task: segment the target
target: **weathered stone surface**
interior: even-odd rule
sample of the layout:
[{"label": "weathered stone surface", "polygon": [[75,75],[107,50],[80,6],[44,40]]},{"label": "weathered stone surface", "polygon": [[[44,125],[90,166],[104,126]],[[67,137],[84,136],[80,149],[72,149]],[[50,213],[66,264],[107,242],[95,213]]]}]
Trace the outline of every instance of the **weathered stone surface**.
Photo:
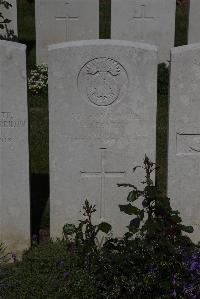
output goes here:
[{"label": "weathered stone surface", "polygon": [[37,63],[47,63],[48,59],[48,45],[69,41],[92,39],[99,39],[99,0],[71,0],[67,1],[63,0],[36,0],[35,3],[36,29],[36,45]]},{"label": "weathered stone surface", "polygon": [[112,39],[127,40],[135,41],[144,42],[155,45],[159,48],[159,62],[167,62],[170,57],[170,49],[174,46],[175,30],[175,22],[176,0],[112,0],[111,29],[111,35]]},{"label": "weathered stone surface", "polygon": [[49,91],[50,133],[50,187],[51,229],[51,237],[61,236],[63,224],[77,221],[81,217],[80,210],[86,198],[97,206],[97,212],[95,218],[96,222],[104,220],[110,222],[113,226],[115,233],[120,234],[128,223],[128,218],[120,213],[118,204],[126,203],[127,190],[117,187],[117,183],[126,182],[141,182],[144,173],[139,170],[133,175],[132,170],[133,166],[141,165],[146,152],[155,162],[156,128],[156,96],[157,74],[157,51],[155,47],[149,45],[124,41],[98,40],[100,41],[89,41],[71,42],[49,46]]},{"label": "weathered stone surface", "polygon": [[[10,20],[12,21],[8,24],[7,23],[8,29],[14,30],[14,33],[17,37],[18,33],[17,18],[17,4],[16,0],[10,0],[8,1],[12,6],[12,7],[8,9],[4,8],[2,4],[1,7],[1,11],[4,17]],[[0,30],[0,34],[6,34],[6,30]]]},{"label": "weathered stone surface", "polygon": [[25,55],[26,47],[21,44],[4,41],[0,41],[0,242],[3,241],[7,245],[9,250],[20,253],[30,245],[30,205],[29,182],[29,161],[28,138],[28,124],[27,101],[26,72],[26,66]]},{"label": "weathered stone surface", "polygon": [[197,43],[200,42],[200,29],[199,31],[200,25],[200,1],[198,0],[190,0],[189,17],[188,37],[188,42],[189,44],[193,43]]},{"label": "weathered stone surface", "polygon": [[168,167],[168,195],[170,196],[175,207],[179,209],[183,217],[185,224],[194,226],[195,232],[193,235],[193,239],[199,241],[200,215],[200,183],[199,185],[200,177],[200,103],[200,43],[192,45],[174,48],[171,57],[172,62],[171,69],[170,100],[169,125],[169,144]]}]

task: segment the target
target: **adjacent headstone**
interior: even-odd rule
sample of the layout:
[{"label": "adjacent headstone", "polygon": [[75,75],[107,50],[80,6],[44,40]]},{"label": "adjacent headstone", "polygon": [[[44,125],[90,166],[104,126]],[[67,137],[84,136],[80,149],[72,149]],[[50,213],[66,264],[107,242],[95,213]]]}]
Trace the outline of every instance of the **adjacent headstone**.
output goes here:
[{"label": "adjacent headstone", "polygon": [[175,29],[175,20],[176,4],[176,0],[112,0],[111,21],[111,35],[112,39],[127,40],[144,42],[155,45],[159,48],[159,62],[167,62],[170,57],[170,49],[174,47]]},{"label": "adjacent headstone", "polygon": [[26,47],[21,44],[5,41],[0,41],[0,242],[4,242],[9,251],[20,253],[30,245],[30,205],[29,182],[29,160],[28,137],[28,124],[27,101],[26,70],[26,64],[25,55]]},{"label": "adjacent headstone", "polygon": [[[7,24],[8,30],[14,30],[14,33],[17,37],[18,33],[17,18],[17,4],[16,0],[9,0],[8,2],[13,6],[8,8],[10,9],[6,9],[2,4],[0,7],[2,13],[4,18],[11,20],[11,22]],[[0,28],[0,34],[2,35],[6,35],[6,30],[1,30]]]},{"label": "adjacent headstone", "polygon": [[196,43],[200,42],[200,29],[199,31],[200,23],[200,1],[198,0],[190,0],[189,16],[189,20],[188,37],[188,42],[189,44]]},{"label": "adjacent headstone", "polygon": [[139,183],[144,177],[144,173],[136,172],[133,176],[132,167],[141,164],[146,154],[155,162],[156,127],[157,51],[154,46],[123,41],[98,40],[100,41],[89,41],[71,42],[49,46],[49,69],[50,155],[50,191],[51,223],[51,236],[56,237],[61,235],[63,224],[68,223],[73,223],[81,218],[80,211],[86,198],[97,207],[96,222],[107,221],[111,223],[115,233],[119,235],[128,223],[128,219],[119,210],[118,204],[126,203],[126,189],[117,187],[117,183],[126,182],[132,182]]},{"label": "adjacent headstone", "polygon": [[192,45],[174,48],[171,55],[171,72],[170,95],[169,128],[169,143],[168,166],[168,194],[172,201],[175,207],[179,209],[186,225],[194,225],[195,231],[192,238],[199,241],[200,225],[200,139],[200,54],[200,44]]},{"label": "adjacent headstone", "polygon": [[62,0],[36,0],[35,3],[36,29],[36,45],[37,63],[39,64],[48,62],[48,45],[69,41],[79,40],[98,39],[99,37],[99,0],[68,0],[70,1]]}]

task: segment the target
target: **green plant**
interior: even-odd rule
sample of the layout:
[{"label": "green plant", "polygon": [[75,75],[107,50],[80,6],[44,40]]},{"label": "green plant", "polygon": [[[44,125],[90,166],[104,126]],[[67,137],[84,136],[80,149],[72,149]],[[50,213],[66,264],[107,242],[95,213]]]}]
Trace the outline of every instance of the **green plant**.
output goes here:
[{"label": "green plant", "polygon": [[99,232],[103,232],[107,235],[112,229],[111,225],[105,222],[101,222],[101,223],[95,226],[92,222],[92,216],[96,211],[95,205],[91,205],[86,198],[83,208],[83,213],[84,219],[79,221],[78,227],[72,224],[66,224],[63,228],[63,233],[67,241],[68,239],[74,235],[74,237],[70,240],[74,240],[74,247],[76,252],[80,259],[80,263],[83,265],[86,270],[90,272],[92,271],[91,267],[93,263],[93,261],[97,258],[99,246],[100,242],[99,243],[98,236]]},{"label": "green plant", "polygon": [[[119,206],[121,211],[129,215],[134,215],[135,217],[130,221],[130,225],[128,227],[129,231],[125,236],[131,237],[135,234],[139,234],[144,237],[150,240],[153,239],[159,239],[163,238],[167,240],[173,241],[181,236],[182,236],[182,232],[192,233],[194,229],[190,226],[184,226],[177,210],[175,211],[171,208],[170,199],[166,197],[160,197],[159,192],[156,187],[153,183],[151,176],[155,169],[155,163],[152,163],[146,155],[144,161],[142,168],[143,168],[145,172],[145,180],[141,183],[145,185],[144,190],[139,190],[135,185],[131,184],[118,184],[119,187],[128,187],[132,189],[129,193],[127,198],[128,204]],[[139,209],[135,204],[139,199],[142,200],[142,208]],[[133,170],[135,172],[139,166],[135,166]]]},{"label": "green plant", "polygon": [[[5,17],[4,17],[2,12],[0,12],[0,30],[6,31],[5,32],[4,34],[0,34],[0,39],[3,39],[13,41],[17,41],[17,37],[14,33],[14,30],[9,29],[8,23],[9,25],[11,22],[11,20]],[[4,0],[0,0],[0,6],[2,6],[6,9],[10,9],[12,6],[8,1]]]},{"label": "green plant", "polygon": [[[112,238],[107,235],[102,246],[98,246],[97,241],[99,232],[102,231],[107,234],[111,231],[111,226],[107,223],[93,224],[92,217],[96,210],[95,206],[90,204],[86,199],[83,208],[83,216],[78,225],[66,224],[63,228],[63,239],[49,242],[48,246],[44,247],[35,245],[31,250],[25,252],[22,262],[16,262],[11,271],[13,285],[7,289],[3,298],[12,299],[18,297],[22,299],[28,298],[39,299],[76,298],[123,299],[130,298],[145,299],[178,298],[183,299],[200,298],[200,247],[193,244],[189,238],[183,235],[183,231],[192,232],[192,228],[184,226],[178,212],[171,209],[169,198],[161,197],[151,177],[156,167],[146,156],[142,167],[145,173],[145,178],[143,182],[144,188],[140,189],[133,184],[117,184],[122,187],[131,188],[127,199],[128,203],[120,206],[121,212],[134,216],[128,227],[128,231],[123,238]],[[140,199],[143,205],[139,208],[136,204]],[[133,168],[134,173],[139,166]]]},{"label": "green plant", "polygon": [[23,299],[31,298],[29,299],[36,299],[79,298],[86,298],[90,299],[97,298],[97,294],[95,284],[95,280],[90,272],[87,271],[84,266],[80,264],[80,258],[74,248],[73,243],[70,243],[64,239],[61,240],[51,241],[46,246],[34,245],[34,247],[24,253],[22,260],[23,261],[15,263],[15,266],[9,269],[12,280],[12,285],[5,290],[1,298],[10,299],[18,298]]}]

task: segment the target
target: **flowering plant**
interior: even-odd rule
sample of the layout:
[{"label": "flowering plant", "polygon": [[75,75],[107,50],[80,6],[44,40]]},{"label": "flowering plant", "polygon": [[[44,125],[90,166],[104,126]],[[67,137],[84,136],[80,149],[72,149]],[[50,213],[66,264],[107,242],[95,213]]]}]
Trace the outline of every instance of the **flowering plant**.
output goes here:
[{"label": "flowering plant", "polygon": [[28,90],[30,94],[34,96],[41,95],[47,96],[48,94],[48,68],[46,64],[42,64],[40,65],[36,65],[36,67],[30,71],[30,74],[28,78]]}]

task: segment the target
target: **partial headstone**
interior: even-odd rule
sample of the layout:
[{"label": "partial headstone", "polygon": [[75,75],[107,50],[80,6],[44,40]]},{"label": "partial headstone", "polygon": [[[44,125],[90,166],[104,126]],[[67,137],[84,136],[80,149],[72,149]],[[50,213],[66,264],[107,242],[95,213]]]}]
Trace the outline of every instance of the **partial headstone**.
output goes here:
[{"label": "partial headstone", "polygon": [[168,194],[176,208],[180,210],[185,224],[194,226],[195,231],[192,238],[199,241],[200,225],[200,141],[200,57],[200,44],[193,45],[179,47],[172,49],[171,60],[170,104],[169,119],[169,143],[168,166]]},{"label": "partial headstone", "polygon": [[138,42],[145,42],[157,46],[159,50],[158,54],[159,62],[167,62],[170,58],[170,49],[174,47],[175,31],[175,20],[176,4],[176,0],[112,0],[111,21],[111,35],[112,39],[125,40],[129,40]]},{"label": "partial headstone", "polygon": [[28,123],[27,100],[26,67],[26,61],[25,57],[26,47],[21,44],[5,41],[0,41],[0,242],[4,242],[7,246],[9,251],[20,253],[30,245],[30,205],[29,182],[29,159],[28,136]]},{"label": "partial headstone", "polygon": [[49,108],[50,116],[49,120],[50,140],[50,192],[51,222],[51,236],[56,237],[61,235],[63,224],[68,223],[75,223],[81,216],[80,211],[86,198],[98,208],[95,218],[96,222],[107,221],[112,224],[115,233],[119,235],[128,223],[128,218],[119,211],[118,205],[126,202],[127,193],[125,189],[117,187],[117,183],[130,182],[140,183],[144,177],[144,173],[139,171],[133,175],[132,168],[137,165],[141,165],[146,153],[155,162],[156,130],[157,64],[157,52],[156,47],[144,44],[121,41],[101,40],[97,41],[89,41],[71,42],[49,46]]},{"label": "partial headstone", "polygon": [[[14,30],[14,33],[17,37],[18,33],[17,18],[17,4],[16,0],[9,0],[8,2],[13,6],[8,9],[6,9],[2,4],[0,7],[2,13],[4,18],[11,20],[11,22],[7,24],[8,29],[10,30]],[[6,30],[1,30],[0,28],[0,34],[2,35],[6,35]]]},{"label": "partial headstone", "polygon": [[200,25],[200,1],[198,0],[190,0],[189,15],[189,19],[188,36],[188,44],[197,43],[199,43],[200,41],[200,29],[199,31]]},{"label": "partial headstone", "polygon": [[39,64],[48,62],[48,45],[69,41],[82,40],[95,39],[99,39],[99,0],[68,0],[70,1],[62,0],[36,0],[35,3],[36,29],[36,47],[37,63]]}]

